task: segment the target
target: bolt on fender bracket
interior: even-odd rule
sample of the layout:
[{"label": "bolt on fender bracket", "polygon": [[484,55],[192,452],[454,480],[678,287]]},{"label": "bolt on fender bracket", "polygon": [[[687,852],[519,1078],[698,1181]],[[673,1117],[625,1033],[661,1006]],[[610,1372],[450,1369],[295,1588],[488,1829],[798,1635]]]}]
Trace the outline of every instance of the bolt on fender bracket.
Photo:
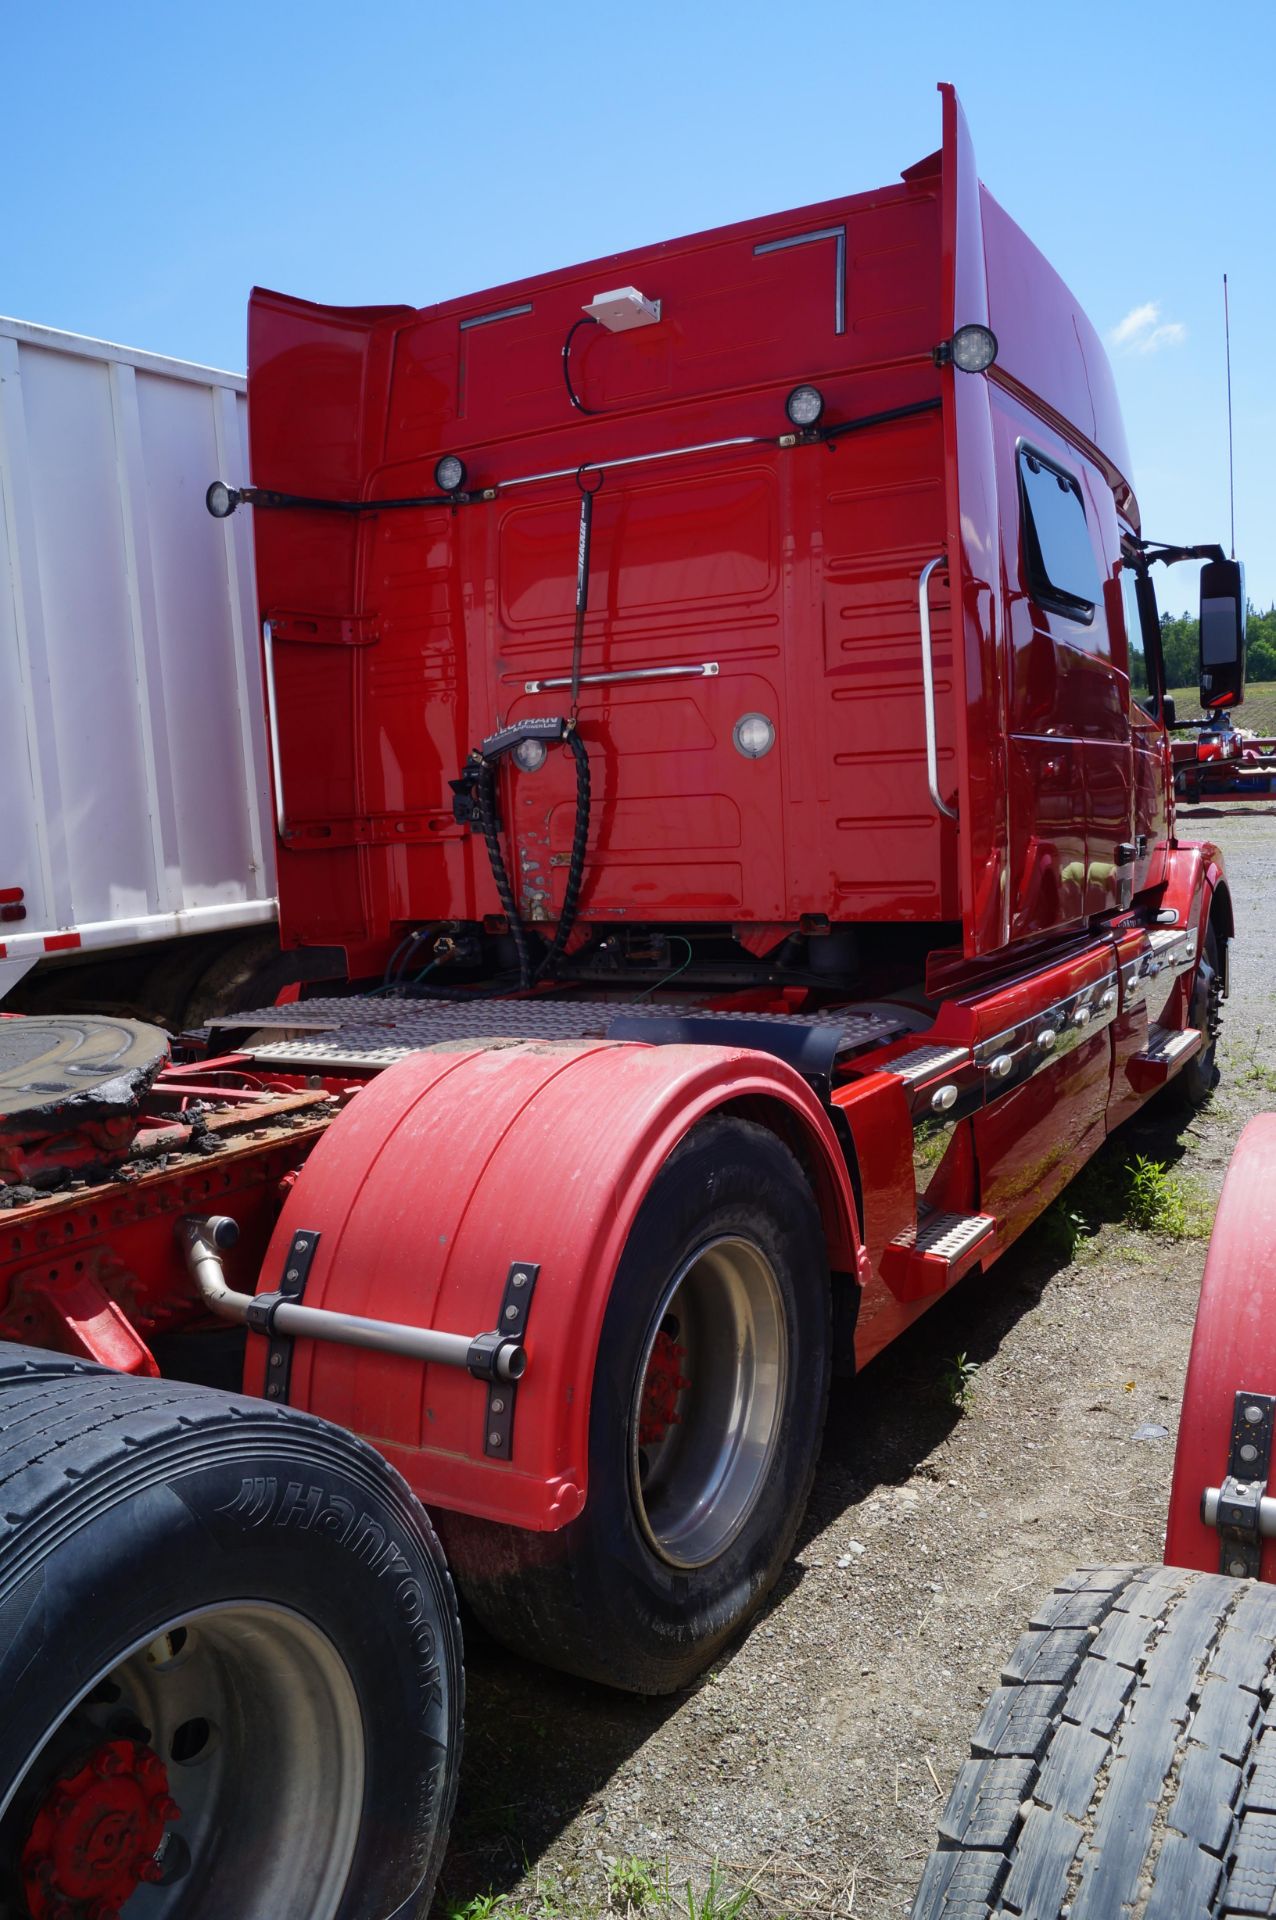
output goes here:
[{"label": "bolt on fender bracket", "polygon": [[509,1268],[500,1306],[497,1327],[492,1333],[478,1336],[470,1348],[469,1372],[488,1381],[484,1435],[484,1454],[491,1459],[508,1460],[512,1457],[513,1428],[518,1376],[503,1379],[495,1375],[497,1354],[512,1343],[521,1348],[531,1302],[540,1268],[537,1262],[514,1260]]},{"label": "bolt on fender bracket", "polygon": [[1205,1524],[1216,1527],[1220,1536],[1220,1572],[1253,1579],[1259,1577],[1263,1539],[1276,1536],[1276,1501],[1266,1495],[1276,1417],[1276,1395],[1239,1391],[1234,1398],[1227,1474],[1220,1488],[1207,1488],[1202,1495],[1201,1514]]},{"label": "bolt on fender bracket", "polygon": [[268,1340],[265,1395],[270,1401],[288,1402],[294,1339],[276,1330],[274,1322],[278,1307],[285,1303],[298,1303],[302,1300],[310,1269],[320,1237],[319,1231],[300,1229],[292,1235],[277,1292],[255,1296],[247,1312],[246,1323],[251,1330],[265,1334]]}]

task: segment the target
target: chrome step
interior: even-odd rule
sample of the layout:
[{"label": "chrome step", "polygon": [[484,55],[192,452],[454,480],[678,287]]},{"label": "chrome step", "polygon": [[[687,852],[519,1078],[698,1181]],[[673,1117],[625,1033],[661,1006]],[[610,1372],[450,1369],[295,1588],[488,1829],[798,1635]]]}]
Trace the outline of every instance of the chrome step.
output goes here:
[{"label": "chrome step", "polygon": [[971,1053],[968,1047],[930,1044],[914,1048],[896,1057],[882,1069],[911,1086],[971,1063]]},{"label": "chrome step", "polygon": [[1202,1031],[1194,1028],[1174,1029],[1152,1026],[1146,1046],[1129,1058],[1126,1068],[1128,1081],[1136,1092],[1146,1094],[1162,1086],[1205,1043]]},{"label": "chrome step", "polygon": [[914,1250],[954,1264],[981,1245],[995,1230],[996,1222],[992,1216],[936,1212],[925,1216],[920,1222],[913,1242]]},{"label": "chrome step", "polygon": [[933,1211],[921,1207],[917,1227],[899,1236],[884,1249],[882,1276],[893,1293],[903,1302],[918,1299],[942,1292],[975,1264],[983,1252],[990,1249],[997,1227],[995,1216]]},{"label": "chrome step", "polygon": [[1174,1066],[1198,1050],[1203,1038],[1201,1031],[1193,1028],[1171,1029],[1153,1026],[1150,1030],[1148,1045],[1133,1057],[1137,1060]]}]

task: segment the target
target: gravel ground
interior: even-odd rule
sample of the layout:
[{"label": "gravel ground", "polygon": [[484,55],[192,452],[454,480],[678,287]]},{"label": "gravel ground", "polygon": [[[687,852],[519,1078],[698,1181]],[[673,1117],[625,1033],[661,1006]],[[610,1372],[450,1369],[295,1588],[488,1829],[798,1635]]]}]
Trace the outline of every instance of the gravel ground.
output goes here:
[{"label": "gravel ground", "polygon": [[[444,1914],[553,1916],[635,1911],[731,1915],[734,1891],[748,1914],[904,1920],[940,1805],[982,1704],[1035,1599],[1077,1563],[1159,1559],[1179,1403],[1212,1206],[1243,1121],[1276,1101],[1276,803],[1243,811],[1204,806],[1180,814],[1180,832],[1224,846],[1238,921],[1218,1094],[1188,1126],[1154,1110],[1138,1116],[1064,1198],[1090,1230],[1071,1253],[1067,1234],[1039,1226],[987,1276],[968,1281],[834,1399],[815,1492],[793,1562],[765,1613],[695,1690],[662,1702],[630,1699],[520,1663],[470,1631],[467,1742],[458,1815],[437,1909]],[[1115,1172],[1136,1151],[1168,1164],[1187,1204],[1188,1237],[1134,1231],[1113,1218]],[[952,1408],[940,1382],[959,1351],[980,1366],[966,1410]]]}]

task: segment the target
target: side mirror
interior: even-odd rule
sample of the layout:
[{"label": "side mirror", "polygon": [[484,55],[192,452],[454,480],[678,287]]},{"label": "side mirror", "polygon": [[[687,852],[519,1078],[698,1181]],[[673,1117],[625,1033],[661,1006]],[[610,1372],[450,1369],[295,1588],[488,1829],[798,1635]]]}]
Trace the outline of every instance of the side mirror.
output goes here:
[{"label": "side mirror", "polygon": [[1245,620],[1246,610],[1243,567],[1235,561],[1222,559],[1205,563],[1200,574],[1199,677],[1201,706],[1206,711],[1237,706],[1243,701],[1245,654]]},{"label": "side mirror", "polygon": [[1162,697],[1161,706],[1161,717],[1166,730],[1174,730],[1177,725],[1177,719],[1176,704],[1173,696],[1167,693]]}]

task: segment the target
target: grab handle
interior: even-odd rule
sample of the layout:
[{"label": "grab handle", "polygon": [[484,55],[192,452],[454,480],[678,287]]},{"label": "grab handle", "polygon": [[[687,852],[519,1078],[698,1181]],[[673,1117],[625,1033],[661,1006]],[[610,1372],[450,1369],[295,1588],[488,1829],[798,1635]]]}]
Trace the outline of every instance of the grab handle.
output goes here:
[{"label": "grab handle", "polygon": [[932,802],[940,814],[955,821],[958,817],[957,809],[947,804],[940,794],[938,785],[937,736],[929,597],[929,581],[935,570],[948,564],[946,554],[940,554],[927,563],[919,578],[919,611],[922,645],[923,700],[928,788]]}]

